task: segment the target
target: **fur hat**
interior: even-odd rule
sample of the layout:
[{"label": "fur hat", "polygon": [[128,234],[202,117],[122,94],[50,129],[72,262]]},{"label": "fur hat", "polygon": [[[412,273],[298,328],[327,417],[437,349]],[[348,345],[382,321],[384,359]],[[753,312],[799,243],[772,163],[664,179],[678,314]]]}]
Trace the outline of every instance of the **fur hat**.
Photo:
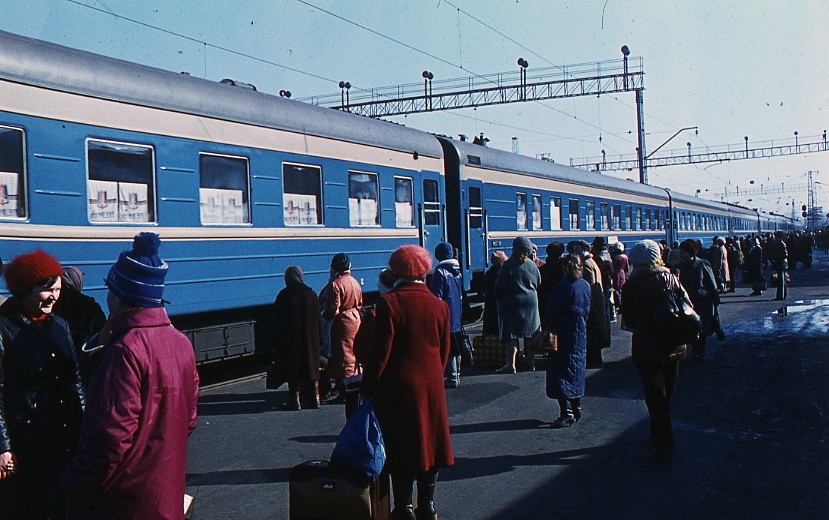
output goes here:
[{"label": "fur hat", "polygon": [[533,250],[533,245],[529,238],[523,236],[518,236],[513,241],[512,248],[513,256],[521,253],[531,254]]},{"label": "fur hat", "polygon": [[687,239],[680,243],[679,248],[681,250],[683,250],[692,256],[696,256],[698,251],[698,247],[695,241]]},{"label": "fur hat", "polygon": [[439,262],[450,259],[454,257],[454,248],[450,243],[446,242],[441,242],[436,246],[435,251],[435,257]]},{"label": "fur hat", "polygon": [[638,242],[632,247],[627,255],[629,259],[634,266],[643,266],[655,263],[661,258],[660,248],[658,243],[652,240],[645,240]]},{"label": "fur hat", "polygon": [[7,287],[13,296],[20,297],[24,295],[35,285],[52,277],[62,276],[63,270],[60,264],[55,258],[41,250],[35,251],[18,256],[5,266],[4,276],[5,275]]},{"label": "fur hat", "polygon": [[408,280],[417,280],[421,279],[428,273],[432,266],[432,260],[431,256],[427,250],[419,246],[413,245],[405,245],[396,249],[392,254],[389,260],[389,265],[396,278]]},{"label": "fur hat", "polygon": [[331,270],[338,272],[343,272],[347,271],[351,269],[351,264],[349,256],[345,253],[338,253],[333,256],[330,266]]},{"label": "fur hat", "polygon": [[132,250],[122,252],[117,261],[110,270],[105,281],[106,286],[122,301],[142,307],[161,307],[164,302],[162,298],[164,287],[164,280],[168,270],[168,265],[157,256],[160,245],[160,238],[156,233],[142,232],[134,237]]}]

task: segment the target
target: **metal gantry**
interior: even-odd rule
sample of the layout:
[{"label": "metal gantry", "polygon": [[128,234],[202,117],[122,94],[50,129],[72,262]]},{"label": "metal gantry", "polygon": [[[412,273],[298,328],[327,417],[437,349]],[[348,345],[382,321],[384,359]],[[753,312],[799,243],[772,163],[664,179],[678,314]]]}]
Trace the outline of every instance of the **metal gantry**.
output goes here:
[{"label": "metal gantry", "polygon": [[[685,164],[727,162],[746,159],[765,158],[829,151],[827,144],[827,134],[825,129],[821,135],[789,138],[777,140],[763,141],[749,144],[749,140],[744,137],[744,143],[711,147],[695,148],[689,145],[684,149],[668,150],[658,156],[646,158],[646,168]],[[570,165],[600,172],[605,171],[618,171],[639,169],[639,161],[637,155],[631,154],[610,156],[604,155],[576,159],[571,158]]]},{"label": "metal gantry", "polygon": [[344,102],[340,93],[299,99],[309,103],[368,116],[373,118],[519,102],[544,100],[617,93],[644,89],[644,76],[642,57],[632,59],[634,66],[628,66],[628,58],[591,63],[533,69],[521,66],[516,71],[437,81],[428,78],[433,75],[424,71],[424,83],[415,83],[368,89],[359,89],[352,87],[349,100]]}]

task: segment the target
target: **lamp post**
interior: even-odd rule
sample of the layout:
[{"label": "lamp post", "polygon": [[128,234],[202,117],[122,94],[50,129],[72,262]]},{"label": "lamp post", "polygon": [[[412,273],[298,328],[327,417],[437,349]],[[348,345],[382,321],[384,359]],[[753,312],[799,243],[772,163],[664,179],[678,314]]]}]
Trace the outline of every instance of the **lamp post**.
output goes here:
[{"label": "lamp post", "polygon": [[799,152],[799,148],[798,135],[798,131],[794,131],[795,142],[796,146],[796,152],[800,153]]},{"label": "lamp post", "polygon": [[424,100],[425,108],[432,111],[432,102],[431,98],[432,92],[432,85],[431,83],[434,76],[432,72],[424,70],[422,73],[422,77],[424,78]]},{"label": "lamp post", "polygon": [[522,100],[526,100],[526,81],[527,83],[526,75],[528,66],[528,62],[523,58],[518,58],[517,63],[519,66],[519,78],[520,92],[520,96]]},{"label": "lamp post", "polygon": [[344,109],[348,110],[349,100],[348,91],[351,87],[350,82],[340,81],[339,86],[341,89],[341,105]]},{"label": "lamp post", "polygon": [[745,156],[747,159],[749,155],[748,148],[748,136],[744,136],[745,144]]},{"label": "lamp post", "polygon": [[630,49],[625,45],[623,45],[620,50],[623,55],[623,86],[626,91],[628,88],[628,57],[630,53]]}]

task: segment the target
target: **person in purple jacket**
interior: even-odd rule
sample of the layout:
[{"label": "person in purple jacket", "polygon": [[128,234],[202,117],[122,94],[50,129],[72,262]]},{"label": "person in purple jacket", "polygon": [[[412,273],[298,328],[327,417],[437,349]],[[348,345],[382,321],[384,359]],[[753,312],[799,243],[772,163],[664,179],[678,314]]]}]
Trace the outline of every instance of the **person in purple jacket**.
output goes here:
[{"label": "person in purple jacket", "polygon": [[194,351],[188,339],[173,327],[164,308],[162,296],[168,265],[158,257],[159,237],[153,233],[141,233],[135,237],[132,250],[123,252],[107,276],[109,320],[97,340],[102,350],[88,389],[86,405],[77,454],[61,477],[61,485],[68,499],[67,518],[147,519],[151,518],[180,519],[184,517],[183,504],[188,437],[196,426],[199,379],[196,369]]}]

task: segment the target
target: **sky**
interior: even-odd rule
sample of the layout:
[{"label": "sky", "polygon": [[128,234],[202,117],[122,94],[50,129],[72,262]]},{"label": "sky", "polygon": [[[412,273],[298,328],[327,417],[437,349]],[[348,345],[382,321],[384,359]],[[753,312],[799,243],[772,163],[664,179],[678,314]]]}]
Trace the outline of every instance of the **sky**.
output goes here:
[{"label": "sky", "polygon": [[[743,146],[746,135],[751,143],[791,144],[817,140],[829,126],[829,59],[829,3],[824,0],[696,0],[692,2],[632,0],[413,0],[403,1],[357,0],[4,0],[0,29],[104,55],[217,81],[227,78],[254,84],[258,90],[273,94],[289,89],[294,99],[339,94],[338,81],[350,81],[352,96],[373,88],[422,82],[421,71],[432,71],[436,82],[518,70],[517,59],[522,56],[535,69],[621,59],[620,46],[628,45],[632,59],[642,59],[644,73],[644,121],[647,151],[687,150],[688,142],[694,151],[726,145]],[[446,136],[485,134],[491,147],[510,151],[516,137],[519,153],[533,157],[543,153],[560,164],[605,153],[609,157],[635,154],[637,125],[634,93],[630,92],[388,117],[391,121]],[[829,209],[829,152],[793,156],[649,168],[649,183],[691,194],[792,216],[792,209],[807,203],[807,172],[814,172],[816,205]],[[637,170],[605,173],[638,180]]]}]

